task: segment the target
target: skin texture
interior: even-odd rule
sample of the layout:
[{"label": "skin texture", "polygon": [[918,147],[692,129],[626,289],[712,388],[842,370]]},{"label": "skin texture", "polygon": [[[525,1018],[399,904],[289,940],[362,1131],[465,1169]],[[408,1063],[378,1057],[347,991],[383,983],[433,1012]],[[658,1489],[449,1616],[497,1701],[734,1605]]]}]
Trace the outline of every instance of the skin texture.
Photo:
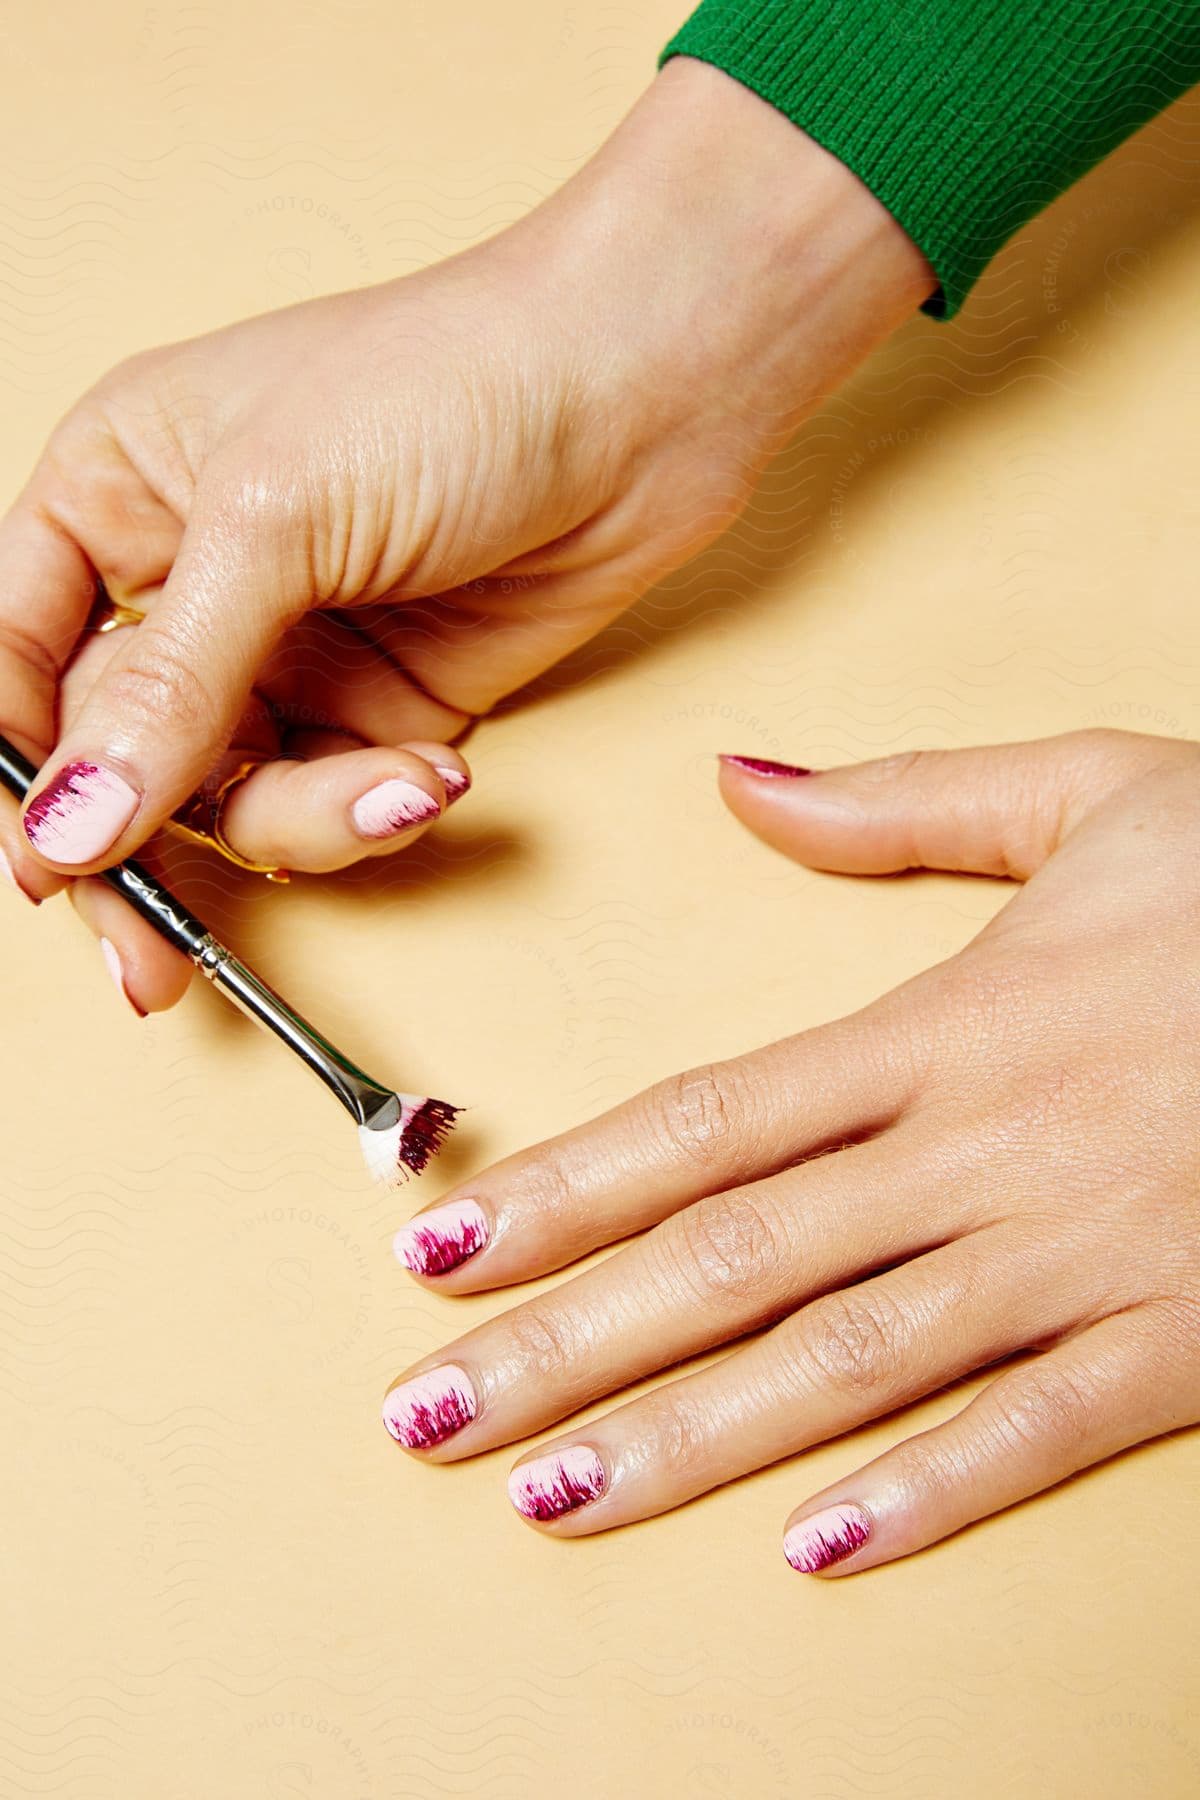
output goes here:
[{"label": "skin texture", "polygon": [[1002,1359],[1009,1359],[958,1416],[897,1446],[800,1505],[784,1524],[787,1561],[800,1572],[844,1575],[912,1552],[1138,1442],[1200,1420],[1200,1066],[1193,1027],[1200,1007],[1200,747],[1170,740],[1097,731],[1001,748],[908,755],[788,781],[724,762],[719,781],[730,808],[773,847],[811,866],[868,875],[922,867],[1006,877],[1025,885],[968,948],[854,1016],[663,1083],[588,1124],[502,1162],[435,1203],[443,1211],[471,1202],[487,1223],[481,1248],[428,1284],[447,1294],[494,1288],[551,1271],[606,1243],[645,1233],[601,1263],[468,1333],[401,1379],[453,1361],[473,1384],[476,1417],[428,1454],[445,1462],[539,1433],[606,1394],[754,1331],[762,1334],[705,1367],[528,1451],[514,1471],[582,1445],[604,1468],[596,1497],[536,1524],[559,1535],[579,1535],[642,1519],[892,1410]]},{"label": "skin texture", "polygon": [[[920,303],[935,283],[923,256],[857,179],[762,100],[714,68],[677,58],[589,165],[529,218],[477,248],[405,280],[309,302],[130,359],[98,383],[60,424],[0,533],[0,729],[44,766],[39,788],[80,762],[133,790],[135,807],[109,831],[77,813],[70,834],[31,840],[11,806],[0,812],[0,843],[21,887],[37,898],[137,851],[191,793],[256,753],[288,752],[235,789],[224,814],[226,837],[248,860],[321,872],[410,844],[422,825],[378,837],[355,828],[354,804],[372,787],[401,780],[448,804],[441,768],[467,769],[449,743],[498,700],[550,666],[723,530],[744,506],[760,470],[819,399]],[[119,950],[127,992],[149,1010],[178,999],[189,969],[100,885],[81,879],[74,896],[87,921]],[[113,598],[148,612],[145,623],[96,637],[84,629],[98,574]]]}]

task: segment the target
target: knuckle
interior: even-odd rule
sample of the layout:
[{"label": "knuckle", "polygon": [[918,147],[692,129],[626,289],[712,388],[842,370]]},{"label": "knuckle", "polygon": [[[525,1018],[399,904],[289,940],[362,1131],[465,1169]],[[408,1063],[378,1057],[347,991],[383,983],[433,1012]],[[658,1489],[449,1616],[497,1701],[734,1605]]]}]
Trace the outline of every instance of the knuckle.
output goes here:
[{"label": "knuckle", "polygon": [[703,1460],[712,1430],[712,1422],[678,1391],[668,1388],[648,1397],[642,1404],[645,1408],[656,1453],[662,1465],[678,1476],[698,1467]]},{"label": "knuckle", "polygon": [[88,457],[108,441],[108,432],[101,408],[91,396],[84,396],[56,422],[48,437],[40,465],[50,471],[68,496],[76,488],[78,459]]},{"label": "knuckle", "polygon": [[525,1162],[520,1171],[521,1207],[544,1218],[547,1229],[560,1231],[573,1206],[575,1198],[567,1167],[558,1155],[544,1152],[536,1153]]},{"label": "knuckle", "polygon": [[933,765],[940,754],[936,751],[920,750],[910,750],[896,753],[858,765],[854,772],[856,778],[864,781],[885,785],[903,780],[918,770]]},{"label": "knuckle", "polygon": [[886,1392],[901,1380],[911,1339],[911,1325],[902,1307],[882,1294],[851,1290],[827,1296],[795,1316],[795,1345],[805,1363],[829,1385],[851,1392]]},{"label": "knuckle", "polygon": [[242,540],[259,540],[272,537],[295,522],[302,513],[302,499],[295,478],[264,450],[250,467],[240,461],[231,473],[213,475],[214,490],[211,503],[216,516],[221,519],[230,535]]},{"label": "knuckle", "polygon": [[1000,1431],[1006,1442],[1041,1448],[1048,1439],[1068,1446],[1081,1445],[1089,1439],[1097,1419],[1099,1395],[1097,1388],[1080,1371],[1046,1365],[1030,1367],[1001,1399],[999,1422]]},{"label": "knuckle", "polygon": [[895,1447],[889,1454],[889,1477],[897,1493],[911,1506],[933,1505],[937,1511],[953,1511],[964,1492],[968,1492],[973,1469],[973,1457],[970,1449],[956,1434],[936,1431],[922,1434]]},{"label": "knuckle", "polygon": [[677,1258],[687,1287],[707,1302],[763,1297],[771,1292],[781,1262],[780,1226],[772,1211],[743,1191],[713,1195],[696,1203],[680,1216]]},{"label": "knuckle", "polygon": [[1085,754],[1101,757],[1117,754],[1126,750],[1130,744],[1136,741],[1128,732],[1112,727],[1093,726],[1080,729],[1065,738],[1066,745]]},{"label": "knuckle", "polygon": [[573,1364],[581,1347],[579,1332],[566,1312],[538,1302],[531,1302],[513,1312],[508,1327],[512,1344],[523,1373],[541,1378],[560,1378]]},{"label": "knuckle", "polygon": [[1172,754],[1174,748],[1170,740],[1116,727],[1092,726],[1066,735],[1062,744],[1066,752],[1074,752],[1074,771],[1079,777],[1100,770],[1112,777],[1123,771],[1133,772],[1139,762],[1144,763],[1149,757],[1159,761],[1163,754]]},{"label": "knuckle", "polygon": [[108,704],[119,717],[131,712],[156,726],[195,729],[209,726],[222,715],[216,699],[187,657],[176,645],[155,632],[147,623],[130,635],[133,641],[127,658],[106,673],[105,682]]},{"label": "knuckle", "polygon": [[681,1074],[649,1092],[653,1128],[681,1158],[702,1164],[709,1164],[716,1149],[738,1134],[744,1113],[745,1092],[741,1078],[735,1073],[736,1064],[710,1064]]},{"label": "knuckle", "polygon": [[163,352],[161,348],[153,347],[134,352],[115,363],[101,376],[90,391],[89,397],[104,399],[120,396],[143,379],[147,374],[156,370],[161,366]]}]

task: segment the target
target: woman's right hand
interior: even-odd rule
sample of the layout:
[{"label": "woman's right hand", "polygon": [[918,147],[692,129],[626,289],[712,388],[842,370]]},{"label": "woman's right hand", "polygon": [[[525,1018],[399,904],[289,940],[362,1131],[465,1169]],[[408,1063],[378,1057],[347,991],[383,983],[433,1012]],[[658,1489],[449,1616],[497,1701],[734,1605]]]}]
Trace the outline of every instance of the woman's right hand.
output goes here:
[{"label": "woman's right hand", "polygon": [[[815,402],[930,290],[926,261],[858,180],[758,97],[709,66],[680,58],[669,64],[601,153],[554,198],[498,238],[413,277],[296,306],[130,359],[100,381],[62,421],[0,532],[0,729],[45,766],[19,825],[15,810],[0,821],[0,842],[21,888],[38,899],[73,880],[80,911],[118,953],[126,992],[144,1010],[170,1004],[186,987],[188,967],[90,875],[138,850],[192,793],[253,753],[268,759],[231,793],[223,822],[229,840],[247,860],[322,871],[407,843],[465,785],[465,765],[448,744],[476,717],[577,645],[731,522],[763,464]],[[113,599],[146,613],[143,624],[99,636],[86,630],[99,577]]]}]

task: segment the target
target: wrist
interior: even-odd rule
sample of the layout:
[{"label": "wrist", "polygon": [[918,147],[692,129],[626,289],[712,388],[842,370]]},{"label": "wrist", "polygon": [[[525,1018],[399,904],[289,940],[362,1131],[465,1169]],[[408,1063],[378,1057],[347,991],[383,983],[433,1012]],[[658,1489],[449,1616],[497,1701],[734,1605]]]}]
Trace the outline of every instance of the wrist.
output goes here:
[{"label": "wrist", "polygon": [[550,238],[543,248],[568,282],[590,281],[598,329],[614,305],[618,322],[608,349],[617,360],[657,355],[670,363],[675,388],[687,396],[689,382],[725,391],[760,422],[765,438],[785,435],[877,344],[914,311],[938,283],[924,255],[858,177],[751,90],[707,63],[680,56],[670,61],[602,149],[529,223]]}]

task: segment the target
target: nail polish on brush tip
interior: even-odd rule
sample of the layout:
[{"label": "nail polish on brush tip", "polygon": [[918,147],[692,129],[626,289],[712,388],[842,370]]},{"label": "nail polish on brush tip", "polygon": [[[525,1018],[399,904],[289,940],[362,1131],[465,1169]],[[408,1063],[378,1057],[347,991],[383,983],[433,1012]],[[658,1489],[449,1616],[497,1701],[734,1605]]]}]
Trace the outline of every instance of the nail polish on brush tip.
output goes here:
[{"label": "nail polish on brush tip", "polygon": [[78,761],[66,766],[30,803],[23,818],[23,827],[34,848],[51,860],[67,864],[87,863],[104,854],[124,831],[138,808],[139,797],[135,789],[114,771],[92,762]]},{"label": "nail polish on brush tip", "polygon": [[399,1228],[393,1238],[393,1251],[398,1260],[412,1272],[425,1277],[448,1273],[479,1252],[487,1243],[490,1235],[488,1221],[481,1207],[472,1200],[464,1200],[429,1209]]},{"label": "nail polish on brush tip", "polygon": [[785,1534],[783,1546],[786,1559],[796,1572],[815,1573],[852,1556],[867,1542],[872,1532],[869,1517],[861,1508],[851,1504],[842,1504],[826,1508],[792,1525]]},{"label": "nail polish on brush tip", "polygon": [[351,815],[355,829],[363,838],[381,840],[430,822],[439,815],[441,808],[437,800],[413,782],[400,778],[394,778],[378,784],[359,797],[352,806]]},{"label": "nail polish on brush tip", "polygon": [[397,1442],[409,1449],[429,1449],[444,1441],[473,1421],[478,1409],[474,1388],[465,1370],[454,1364],[446,1364],[424,1372],[390,1391],[384,1401],[382,1415],[386,1428]]},{"label": "nail polish on brush tip", "polygon": [[594,1501],[605,1492],[607,1480],[603,1464],[596,1452],[586,1446],[571,1446],[561,1451],[548,1454],[518,1466],[508,1477],[508,1492],[512,1505],[526,1518],[543,1522],[560,1517]]},{"label": "nail polish on brush tip", "polygon": [[792,778],[810,776],[815,772],[809,768],[771,760],[734,754],[722,753],[719,757],[720,762],[764,778]]}]

